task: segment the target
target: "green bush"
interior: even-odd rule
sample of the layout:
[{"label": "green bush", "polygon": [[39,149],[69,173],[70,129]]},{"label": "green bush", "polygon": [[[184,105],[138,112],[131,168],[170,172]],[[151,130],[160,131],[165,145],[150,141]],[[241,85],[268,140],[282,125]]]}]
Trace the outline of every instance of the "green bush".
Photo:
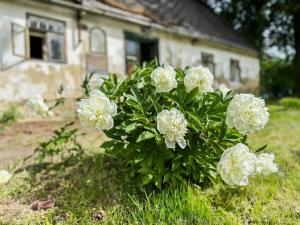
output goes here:
[{"label": "green bush", "polygon": [[[212,92],[208,92],[200,97],[198,94],[198,88],[194,89],[188,93],[186,92],[183,81],[185,74],[184,70],[180,69],[176,69],[176,78],[178,82],[178,87],[167,93],[157,93],[155,87],[151,82],[150,74],[157,66],[153,63],[147,66],[140,67],[132,74],[130,79],[125,79],[122,83],[118,84],[116,76],[112,75],[105,81],[101,87],[101,91],[103,92],[118,105],[118,112],[114,119],[114,125],[112,129],[104,130],[105,134],[112,139],[101,146],[106,149],[106,151],[123,160],[124,164],[130,168],[130,175],[141,175],[143,184],[155,184],[159,189],[164,184],[176,184],[187,180],[197,183],[206,183],[209,181],[215,181],[217,175],[216,166],[224,150],[238,143],[245,142],[247,138],[235,130],[227,127],[225,122],[227,106],[234,96],[230,91],[225,97],[220,91]],[[175,149],[167,148],[164,142],[164,136],[157,131],[157,114],[164,109],[170,109],[174,107],[179,109],[188,122],[188,132],[185,136],[187,144],[186,149],[181,149],[177,144]]]},{"label": "green bush", "polygon": [[17,106],[13,105],[10,105],[5,111],[1,112],[0,113],[0,124],[3,125],[7,125],[12,124],[12,123],[17,121],[17,120],[21,115],[19,111],[18,110]]},{"label": "green bush", "polygon": [[272,59],[274,60],[267,59],[263,59],[261,65],[261,77],[260,81],[261,89],[261,94],[268,98],[280,98],[285,96],[289,96],[292,94],[293,84],[293,69],[292,62],[279,59]]},{"label": "green bush", "polygon": [[283,98],[279,100],[279,104],[280,104],[286,108],[300,109],[300,99],[295,97],[286,97],[284,98]]}]

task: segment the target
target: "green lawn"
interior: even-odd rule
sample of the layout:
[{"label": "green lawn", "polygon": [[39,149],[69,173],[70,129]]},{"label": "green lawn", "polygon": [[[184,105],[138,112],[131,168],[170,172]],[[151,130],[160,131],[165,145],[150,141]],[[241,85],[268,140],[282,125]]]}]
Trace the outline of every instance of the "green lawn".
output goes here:
[{"label": "green lawn", "polygon": [[[88,156],[78,167],[62,172],[58,172],[36,177],[34,181],[27,171],[17,174],[9,184],[0,188],[0,203],[13,199],[28,205],[33,200],[44,198],[56,199],[56,208],[42,212],[32,212],[25,209],[19,213],[13,213],[14,208],[7,215],[1,215],[0,207],[0,224],[86,224],[170,224],[174,225],[195,224],[276,224],[285,225],[300,224],[300,111],[294,110],[284,110],[279,106],[270,106],[271,119],[267,126],[262,132],[249,137],[250,146],[254,150],[268,143],[267,151],[274,152],[281,171],[266,178],[254,178],[249,186],[242,188],[233,188],[220,184],[205,188],[192,185],[185,187],[154,192],[141,187],[136,180],[130,180],[116,159],[108,159],[100,153]],[[106,215],[104,221],[94,221],[91,215],[100,210],[104,210]]]}]

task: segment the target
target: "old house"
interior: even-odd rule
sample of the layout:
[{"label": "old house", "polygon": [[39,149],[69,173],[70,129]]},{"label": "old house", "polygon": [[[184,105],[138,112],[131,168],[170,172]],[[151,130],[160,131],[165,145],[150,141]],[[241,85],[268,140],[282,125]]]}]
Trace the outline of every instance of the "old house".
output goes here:
[{"label": "old house", "polygon": [[251,91],[258,87],[259,79],[259,61],[256,49],[243,37],[238,34],[208,8],[205,4],[198,0],[53,0],[0,0],[0,101],[11,101],[25,99],[35,94],[41,94],[47,98],[53,98],[60,84],[64,84],[67,95],[75,95],[79,90],[84,75],[89,72],[96,71],[104,75],[110,72],[123,75],[132,70],[135,64],[150,60],[157,57],[161,63],[182,67],[193,65],[203,64],[210,68],[219,83],[226,83],[233,88],[247,91]]}]

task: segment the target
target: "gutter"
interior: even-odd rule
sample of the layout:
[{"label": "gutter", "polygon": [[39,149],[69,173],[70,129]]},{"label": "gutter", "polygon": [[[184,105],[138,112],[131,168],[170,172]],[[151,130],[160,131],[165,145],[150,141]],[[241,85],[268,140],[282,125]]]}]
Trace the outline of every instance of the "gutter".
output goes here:
[{"label": "gutter", "polygon": [[[176,26],[167,26],[153,22],[150,18],[140,15],[135,14],[130,12],[115,8],[99,2],[95,5],[84,5],[84,3],[80,5],[75,3],[62,0],[46,0],[46,1],[55,5],[66,7],[78,10],[82,10],[96,14],[106,16],[124,21],[130,22],[136,24],[153,28],[175,34],[194,39],[204,40],[205,41],[224,45],[224,47],[234,48],[238,50],[243,50],[248,52],[248,53],[257,57],[258,53],[256,50],[237,44],[231,42],[225,41],[219,38],[209,36],[194,30],[190,30],[182,27]],[[35,0],[39,2],[39,0]]]}]

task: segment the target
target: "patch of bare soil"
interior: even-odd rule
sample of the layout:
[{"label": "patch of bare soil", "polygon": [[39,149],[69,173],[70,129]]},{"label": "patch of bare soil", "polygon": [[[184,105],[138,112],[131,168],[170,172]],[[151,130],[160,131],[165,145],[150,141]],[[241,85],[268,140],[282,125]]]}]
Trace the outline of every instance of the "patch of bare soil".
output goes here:
[{"label": "patch of bare soil", "polygon": [[[30,155],[33,154],[34,150],[40,142],[51,138],[53,131],[61,127],[68,122],[62,121],[24,121],[22,122],[18,122],[6,128],[0,132],[0,168],[5,168],[9,165]],[[88,147],[98,147],[105,140],[105,136],[102,132],[93,130],[86,130],[81,128],[78,122],[74,125],[79,128],[83,132],[88,134],[82,138],[81,136],[80,141],[84,146]]]},{"label": "patch of bare soil", "polygon": [[2,221],[0,221],[1,222],[7,222],[11,220],[11,218],[19,218],[19,219],[29,215],[33,212],[28,205],[26,205],[14,199],[10,199],[8,200],[4,200],[0,202],[0,217]]}]

